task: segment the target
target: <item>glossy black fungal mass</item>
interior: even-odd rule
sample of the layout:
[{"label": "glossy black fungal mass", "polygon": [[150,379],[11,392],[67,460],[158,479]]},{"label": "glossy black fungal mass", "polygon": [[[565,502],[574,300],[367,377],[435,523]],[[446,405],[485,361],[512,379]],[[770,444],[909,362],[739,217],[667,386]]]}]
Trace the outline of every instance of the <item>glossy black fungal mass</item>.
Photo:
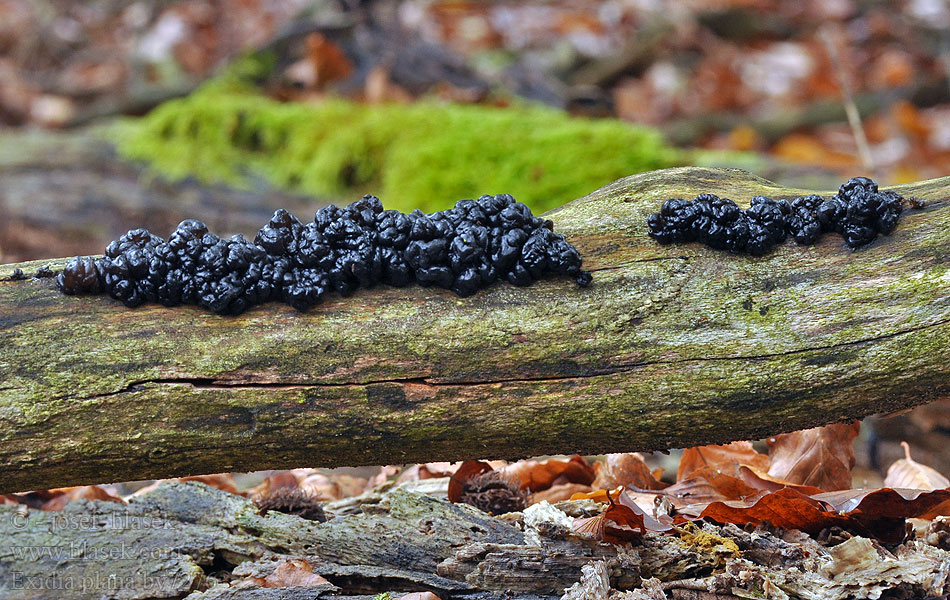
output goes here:
[{"label": "glossy black fungal mass", "polygon": [[18,281],[27,279],[27,277],[21,268],[15,268],[11,274],[5,278],[0,280],[1,281]]},{"label": "glossy black fungal mass", "polygon": [[841,234],[847,245],[853,249],[869,243],[880,233],[886,235],[892,232],[907,201],[896,193],[878,189],[876,182],[864,177],[856,177],[841,185],[837,193],[827,200],[817,195],[798,197],[790,202],[759,196],[752,198],[750,208],[742,211],[734,201],[709,194],[701,194],[691,201],[676,198],[665,201],[660,211],[648,217],[649,235],[662,244],[698,241],[717,249],[759,256],[765,254],[790,236],[800,244],[814,244],[825,231]]},{"label": "glossy black fungal mass", "polygon": [[184,220],[166,241],[143,229],[135,229],[109,244],[102,258],[77,257],[69,262],[56,281],[64,294],[105,293],[131,307],[149,302],[167,305],[195,304],[219,314],[240,314],[248,308],[271,300],[282,301],[302,311],[312,306],[331,290],[345,296],[360,288],[382,283],[399,287],[413,283],[450,289],[461,296],[469,296],[499,280],[522,286],[549,275],[570,276],[582,287],[591,283],[590,273],[581,270],[581,256],[561,235],[553,232],[553,222],[535,217],[527,206],[517,202],[508,194],[459,201],[454,208],[431,214],[384,210],[378,198],[368,195],[344,208],[331,205],[317,211],[312,222],[304,223],[281,208],[250,242],[239,234],[225,240],[210,232],[201,221]]}]

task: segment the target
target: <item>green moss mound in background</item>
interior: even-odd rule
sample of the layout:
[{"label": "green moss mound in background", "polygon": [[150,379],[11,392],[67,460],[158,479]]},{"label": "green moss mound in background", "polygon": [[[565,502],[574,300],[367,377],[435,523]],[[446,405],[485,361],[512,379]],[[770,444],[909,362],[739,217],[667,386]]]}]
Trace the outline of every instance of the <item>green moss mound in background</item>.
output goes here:
[{"label": "green moss mound in background", "polygon": [[489,193],[509,193],[538,211],[551,209],[623,176],[680,163],[679,152],[665,145],[658,133],[620,121],[573,118],[558,111],[538,106],[494,107],[421,102],[410,105],[368,105],[336,100],[318,104],[282,103],[255,93],[211,85],[186,98],[167,102],[143,118],[125,123],[117,132],[119,151],[126,158],[145,161],[154,172],[176,180],[190,176],[207,183],[223,182],[248,188],[257,177],[283,189],[349,201],[365,193],[378,194],[387,208],[437,210],[447,208],[459,199]]}]

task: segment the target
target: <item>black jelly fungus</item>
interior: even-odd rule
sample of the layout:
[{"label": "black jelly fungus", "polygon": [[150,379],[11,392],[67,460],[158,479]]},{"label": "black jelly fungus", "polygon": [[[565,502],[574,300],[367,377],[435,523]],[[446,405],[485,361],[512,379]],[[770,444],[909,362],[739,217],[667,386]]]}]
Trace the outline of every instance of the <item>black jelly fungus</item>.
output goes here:
[{"label": "black jelly fungus", "polygon": [[888,234],[893,231],[906,203],[916,208],[916,204],[891,191],[881,191],[873,180],[863,177],[856,177],[841,185],[837,193],[829,199],[816,195],[798,197],[790,202],[759,196],[752,198],[750,208],[742,210],[733,201],[710,194],[701,194],[691,201],[675,198],[664,201],[659,213],[651,214],[647,220],[649,235],[662,244],[698,241],[717,249],[760,256],[767,253],[791,235],[799,244],[814,244],[824,232],[836,232],[844,238],[846,244],[853,249],[869,243],[879,234]]},{"label": "black jelly fungus", "polygon": [[49,265],[46,265],[37,269],[37,270],[33,277],[36,279],[54,277],[56,274]]},{"label": "black jelly fungus", "polygon": [[242,234],[223,240],[197,220],[183,220],[167,241],[143,229],[134,229],[108,245],[102,258],[75,257],[57,278],[59,289],[68,295],[105,293],[131,307],[149,302],[172,306],[194,303],[215,313],[233,315],[268,301],[282,301],[301,311],[311,307],[332,290],[343,296],[382,283],[398,287],[412,283],[447,288],[465,298],[500,279],[522,287],[548,275],[569,276],[582,288],[590,284],[591,274],[581,269],[582,260],[577,250],[553,229],[553,222],[535,217],[528,207],[506,194],[459,201],[453,209],[430,214],[416,210],[409,214],[384,209],[378,198],[368,195],[344,208],[331,205],[317,210],[312,222],[304,223],[284,209],[278,209],[250,243]]},{"label": "black jelly fungus", "polygon": [[0,280],[1,281],[16,281],[25,280],[27,277],[21,268],[15,268],[10,275]]}]

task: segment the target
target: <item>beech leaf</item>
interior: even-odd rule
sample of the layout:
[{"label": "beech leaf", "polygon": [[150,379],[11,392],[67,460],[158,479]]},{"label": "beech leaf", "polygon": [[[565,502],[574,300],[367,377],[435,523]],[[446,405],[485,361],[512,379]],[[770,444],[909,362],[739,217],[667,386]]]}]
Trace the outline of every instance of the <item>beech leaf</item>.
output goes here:
[{"label": "beech leaf", "polygon": [[[623,502],[621,490],[595,492],[588,494],[577,494],[571,499],[591,498],[599,501],[602,496],[609,504],[607,510],[600,514],[593,517],[575,519],[572,526],[574,532],[595,540],[613,543],[622,543],[639,538],[648,528],[645,522],[646,518],[656,527],[655,531],[661,531],[664,526],[629,499]],[[669,529],[669,525],[664,528]]]},{"label": "beech leaf", "polygon": [[596,476],[593,468],[583,457],[576,455],[567,460],[549,459],[544,461],[528,460],[520,461],[507,466],[503,470],[504,474],[520,482],[522,488],[534,492],[546,489],[557,483],[577,483],[585,485],[592,484]]},{"label": "beech leaf", "polygon": [[687,478],[695,471],[705,468],[710,468],[733,477],[738,477],[738,470],[740,465],[748,465],[764,469],[768,467],[769,458],[755,451],[751,443],[747,441],[739,441],[724,445],[711,445],[694,447],[684,450],[677,473],[677,483]]},{"label": "beech leaf", "polygon": [[768,472],[770,476],[787,481],[794,484],[812,486],[826,491],[849,489],[851,485],[851,470],[855,464],[855,459],[853,443],[860,429],[860,421],[855,421],[848,424],[835,424],[773,436],[768,441],[770,462]]},{"label": "beech leaf", "polygon": [[591,485],[595,489],[600,488],[611,489],[621,486],[649,490],[663,489],[666,485],[656,479],[640,453],[625,453],[607,454],[605,463],[597,462],[594,467],[597,477]]},{"label": "beech leaf", "polygon": [[42,505],[42,510],[55,511],[63,509],[68,502],[79,499],[100,500],[121,503],[126,503],[122,499],[113,495],[99,486],[92,485],[90,486],[80,486],[69,488],[62,488],[51,491],[60,492]]},{"label": "beech leaf", "polygon": [[758,494],[760,490],[747,484],[740,478],[720,471],[711,467],[705,467],[690,472],[689,477],[666,488],[663,492],[677,506],[700,503],[706,503],[719,500],[737,500],[747,498]]},{"label": "beech leaf", "polygon": [[305,559],[291,559],[282,563],[269,575],[263,581],[263,587],[269,588],[288,587],[314,587],[329,584],[327,580],[321,576],[314,573],[311,566]]},{"label": "beech leaf", "polygon": [[910,455],[910,449],[907,441],[902,441],[901,444],[905,452],[905,458],[895,461],[888,469],[884,482],[884,487],[930,490],[942,489],[950,487],[950,481],[934,469],[913,460]]}]

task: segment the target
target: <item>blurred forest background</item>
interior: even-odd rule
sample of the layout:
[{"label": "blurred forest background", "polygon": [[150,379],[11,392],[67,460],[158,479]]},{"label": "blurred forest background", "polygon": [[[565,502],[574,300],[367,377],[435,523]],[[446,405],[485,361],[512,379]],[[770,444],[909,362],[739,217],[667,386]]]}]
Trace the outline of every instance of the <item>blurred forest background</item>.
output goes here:
[{"label": "blurred forest background", "polygon": [[[950,171],[950,7],[945,0],[907,0],[902,2],[739,0],[712,2],[634,0],[537,2],[246,0],[125,1],[0,0],[0,164],[6,179],[0,194],[0,260],[7,262],[96,251],[134,222],[164,233],[187,209],[223,233],[252,232],[275,205],[312,210],[313,198],[344,203],[375,192],[389,208],[438,210],[467,195],[508,192],[540,211],[558,206],[626,174],[673,165],[739,166],[785,184],[831,190],[845,175],[868,174],[887,184],[930,178]],[[182,193],[203,196],[183,205]]]},{"label": "blurred forest background", "polygon": [[[367,192],[379,195],[387,208],[436,210],[481,193],[510,193],[539,211],[556,207],[627,174],[677,165],[737,166],[786,185],[829,190],[848,177],[864,173],[888,185],[950,173],[950,3],[944,0],[720,0],[498,1],[140,0],[0,0],[0,263],[97,252],[129,227],[147,227],[164,236],[181,218],[201,218],[220,234],[252,233],[281,205],[305,217],[323,202],[351,202]],[[947,473],[950,459],[942,450],[950,419],[937,404],[876,428],[891,444],[870,446],[861,461],[870,469],[902,456],[897,440],[914,438],[917,458]]]}]

